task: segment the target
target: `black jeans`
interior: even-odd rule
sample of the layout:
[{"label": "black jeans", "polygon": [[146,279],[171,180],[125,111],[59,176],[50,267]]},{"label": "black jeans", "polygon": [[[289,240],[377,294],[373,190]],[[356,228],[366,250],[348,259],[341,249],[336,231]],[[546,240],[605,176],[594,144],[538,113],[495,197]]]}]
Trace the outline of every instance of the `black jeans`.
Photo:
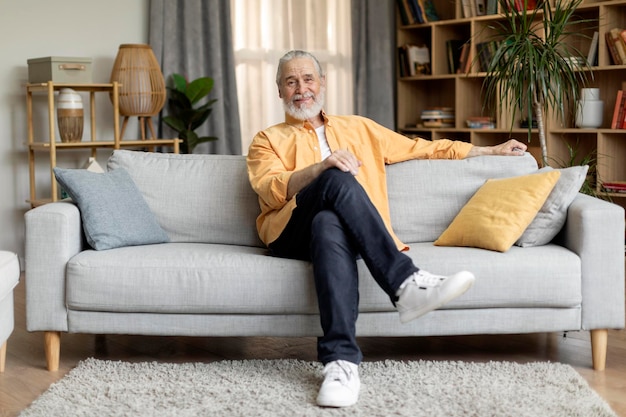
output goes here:
[{"label": "black jeans", "polygon": [[363,358],[356,341],[356,324],[359,300],[357,267],[356,262],[359,256],[363,259],[375,280],[394,303],[396,291],[406,278],[418,270],[409,257],[398,250],[380,215],[361,186],[351,174],[335,169],[328,169],[296,195],[297,206],[284,231],[269,247],[274,256],[312,261],[323,336],[318,339],[318,358],[323,364],[340,359],[359,364]]}]

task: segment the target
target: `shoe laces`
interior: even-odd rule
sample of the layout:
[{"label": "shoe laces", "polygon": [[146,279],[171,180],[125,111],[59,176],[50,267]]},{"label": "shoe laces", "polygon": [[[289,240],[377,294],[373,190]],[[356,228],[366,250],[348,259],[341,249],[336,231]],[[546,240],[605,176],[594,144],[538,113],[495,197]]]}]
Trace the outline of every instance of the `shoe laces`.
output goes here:
[{"label": "shoe laces", "polygon": [[338,360],[329,363],[324,367],[323,372],[326,381],[337,381],[342,384],[346,384],[350,380],[354,374],[353,367],[354,365],[347,361],[342,360]]},{"label": "shoe laces", "polygon": [[413,279],[416,284],[420,287],[437,287],[441,285],[446,278],[445,276],[441,276],[432,274],[426,271],[421,270],[414,274]]}]

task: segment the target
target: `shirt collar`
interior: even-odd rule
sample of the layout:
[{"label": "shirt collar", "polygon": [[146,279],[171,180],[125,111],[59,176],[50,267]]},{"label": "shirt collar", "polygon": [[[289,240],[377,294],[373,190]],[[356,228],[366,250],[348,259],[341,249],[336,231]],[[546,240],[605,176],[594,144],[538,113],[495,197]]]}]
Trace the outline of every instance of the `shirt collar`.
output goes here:
[{"label": "shirt collar", "polygon": [[[293,117],[287,113],[285,113],[285,123],[298,128],[302,128],[309,122],[301,120],[300,120]],[[325,123],[326,124],[330,125],[330,122],[324,110],[322,110],[321,113]]]}]

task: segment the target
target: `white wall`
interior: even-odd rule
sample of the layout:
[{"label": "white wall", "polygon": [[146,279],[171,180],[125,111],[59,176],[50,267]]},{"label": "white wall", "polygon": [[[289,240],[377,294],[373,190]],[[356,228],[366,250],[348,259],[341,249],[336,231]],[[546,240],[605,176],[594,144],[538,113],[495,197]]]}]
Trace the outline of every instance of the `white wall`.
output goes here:
[{"label": "white wall", "polygon": [[[108,82],[118,46],[123,43],[146,43],[148,39],[148,0],[31,0],[9,1],[0,0],[0,116],[0,250],[16,251],[22,259],[24,254],[24,213],[31,208],[26,201],[29,197],[29,186],[25,92],[28,59],[48,56],[89,57],[93,58],[93,82]],[[105,139],[112,134],[112,115],[107,94],[100,93],[97,103],[97,139]],[[34,117],[36,122],[35,140],[45,140],[47,134],[45,97],[35,97]],[[80,167],[90,153],[72,151],[60,157],[59,164],[63,163],[65,167]],[[38,180],[42,191],[49,186],[45,161],[48,154],[38,153]],[[100,151],[97,158],[106,161],[108,151]],[[88,122],[85,126],[85,133],[88,137],[89,127]],[[135,131],[131,125],[129,132]]]}]

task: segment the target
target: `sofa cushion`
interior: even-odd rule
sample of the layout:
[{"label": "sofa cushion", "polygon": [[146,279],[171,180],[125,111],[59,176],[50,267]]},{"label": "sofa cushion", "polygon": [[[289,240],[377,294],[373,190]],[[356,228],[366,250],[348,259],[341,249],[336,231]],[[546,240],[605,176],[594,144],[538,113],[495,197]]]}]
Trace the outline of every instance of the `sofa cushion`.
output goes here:
[{"label": "sofa cushion", "polygon": [[502,156],[484,156],[469,158],[462,160],[415,160],[394,164],[387,167],[387,178],[392,226],[398,237],[405,243],[416,242],[432,242],[437,239],[476,191],[483,185],[486,179],[517,176],[536,172],[538,168],[536,160],[529,154],[520,157]]},{"label": "sofa cushion", "polygon": [[[588,165],[559,169],[561,176],[545,202],[533,220],[515,244],[519,246],[526,247],[543,245],[549,243],[558,233],[565,223],[567,215],[567,209],[578,193],[586,177],[588,170]],[[545,172],[554,169],[550,167],[543,167],[538,172]]]},{"label": "sofa cushion", "polygon": [[173,242],[187,242],[220,243],[264,247],[257,234],[255,221],[260,212],[257,196],[250,186],[246,169],[245,156],[153,153],[123,150],[115,150],[108,162],[108,169],[125,168],[133,179],[159,222]]},{"label": "sofa cushion", "polygon": [[[266,249],[229,245],[183,243],[167,243],[143,247],[128,247],[105,251],[85,251],[73,257],[67,265],[66,300],[69,309],[85,311],[191,314],[316,314],[318,310],[311,263],[268,256]],[[530,248],[514,247],[505,253],[470,248],[436,247],[429,243],[414,243],[407,253],[417,265],[432,272],[448,274],[464,268],[472,271],[478,277],[473,287],[466,294],[443,307],[447,309],[464,308],[505,308],[522,307],[571,308],[581,303],[581,260],[572,252],[554,244]],[[360,312],[395,312],[394,306],[369,273],[361,259],[359,265]]]},{"label": "sofa cushion", "polygon": [[541,208],[559,178],[561,172],[553,170],[548,172],[501,179],[490,179],[483,185],[462,209],[449,226],[434,243],[439,246],[466,246],[494,250],[502,252],[507,251],[522,234]]},{"label": "sofa cushion", "polygon": [[105,173],[97,173],[82,169],[63,169],[55,166],[54,171],[57,180],[80,209],[84,232],[89,245],[97,250],[103,250],[132,245],[141,245],[168,242],[168,236],[158,223],[127,171],[121,168]]}]

